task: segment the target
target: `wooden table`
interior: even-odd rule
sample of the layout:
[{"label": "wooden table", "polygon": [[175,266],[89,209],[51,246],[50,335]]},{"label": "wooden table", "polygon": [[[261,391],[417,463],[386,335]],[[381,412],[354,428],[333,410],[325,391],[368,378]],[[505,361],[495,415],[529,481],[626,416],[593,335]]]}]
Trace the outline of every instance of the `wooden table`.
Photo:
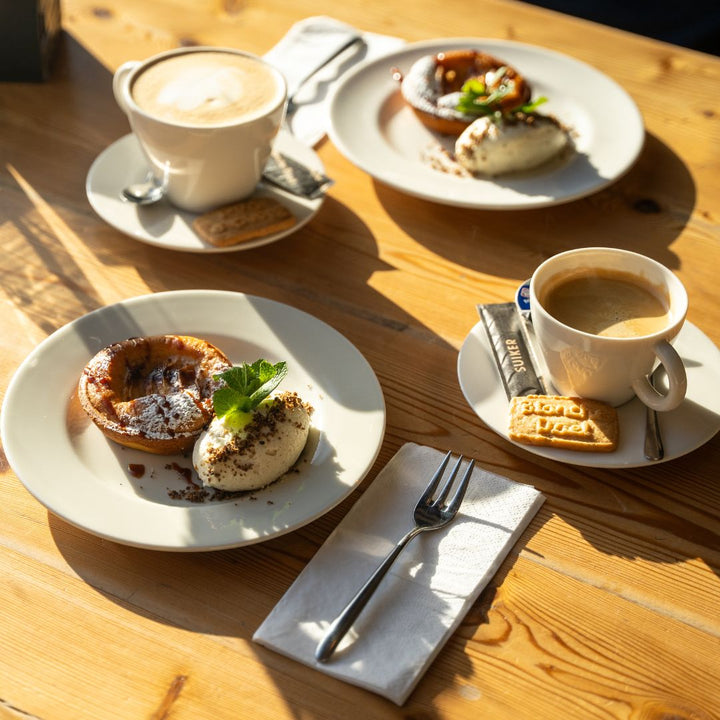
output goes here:
[{"label": "wooden table", "polygon": [[[168,0],[65,0],[63,10],[64,31],[52,80],[43,84],[3,84],[0,99],[1,374],[3,391],[24,357],[53,330],[98,307],[147,292],[194,288],[244,291],[293,305],[340,329],[363,353],[379,377],[387,402],[387,430],[378,460],[360,487],[337,508],[296,532],[250,547],[211,553],[163,553],[123,546],[99,539],[52,516],[26,491],[2,456],[0,549],[0,718],[106,718],[467,718],[594,718],[707,720],[720,717],[720,441],[716,438],[686,457],[644,468],[624,470],[585,469],[538,458],[500,438],[479,420],[463,399],[456,376],[457,352],[477,317],[475,303],[507,301],[541,259],[579,245],[617,245],[650,255],[675,270],[690,291],[690,320],[720,344],[717,273],[720,262],[720,59],[579,21],[516,2],[493,0],[323,2]],[[227,44],[263,54],[302,16],[329,14],[361,28],[412,40],[471,35],[511,39],[556,49],[593,65],[628,89],[647,122],[647,141],[638,162],[624,178],[600,193],[566,205],[523,212],[468,211],[419,200],[382,185],[349,163],[328,140],[317,150],[335,184],[317,217],[299,232],[277,243],[243,253],[191,256],[138,243],[105,224],[89,207],[83,187],[92,159],[129,129],[111,94],[111,74],[121,62],[187,43]],[[384,464],[408,440],[473,455],[483,467],[539,488],[548,500],[403,708],[252,644],[251,635]]]}]

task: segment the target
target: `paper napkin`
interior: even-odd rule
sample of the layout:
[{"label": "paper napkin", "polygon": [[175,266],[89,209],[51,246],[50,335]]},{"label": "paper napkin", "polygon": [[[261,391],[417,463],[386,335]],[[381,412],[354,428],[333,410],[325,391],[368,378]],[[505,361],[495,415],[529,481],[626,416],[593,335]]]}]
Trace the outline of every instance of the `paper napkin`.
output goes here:
[{"label": "paper napkin", "polygon": [[412,526],[412,512],[416,502],[445,454],[423,445],[405,444],[389,462],[297,578],[253,636],[254,641],[333,676],[383,695],[401,706],[432,662],[544,501],[544,497],[531,486],[519,484],[476,467],[461,510],[455,520],[444,529],[419,535],[405,548],[331,659],[319,664],[313,655],[327,628],[395,544]]},{"label": "paper napkin", "polygon": [[[351,26],[329,17],[318,16],[307,18],[293,25],[286,35],[264,57],[284,74],[288,83],[289,94],[294,94],[295,111],[287,116],[287,129],[309,146],[313,146],[325,136],[329,121],[327,99],[333,87],[346,71],[361,61],[376,58],[401,46],[404,42],[398,38],[377,34],[360,32]],[[332,56],[337,50],[353,39],[360,41],[345,50],[305,82],[306,71],[320,61]]]}]

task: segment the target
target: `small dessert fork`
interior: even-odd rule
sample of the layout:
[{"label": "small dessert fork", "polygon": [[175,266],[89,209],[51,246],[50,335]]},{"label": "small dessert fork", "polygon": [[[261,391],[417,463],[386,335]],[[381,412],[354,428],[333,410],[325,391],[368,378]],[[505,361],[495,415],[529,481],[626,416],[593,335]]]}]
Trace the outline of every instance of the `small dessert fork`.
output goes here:
[{"label": "small dessert fork", "polygon": [[460,482],[451,500],[444,504],[463,460],[461,455],[453,468],[449,477],[437,496],[433,497],[437,487],[451,457],[448,451],[416,505],[413,515],[415,525],[397,544],[330,626],[326,634],[317,647],[315,654],[316,661],[325,662],[331,657],[338,645],[369,600],[392,564],[409,541],[422,532],[440,529],[452,521],[456,515],[463,500],[474,466],[474,460],[470,461]]}]

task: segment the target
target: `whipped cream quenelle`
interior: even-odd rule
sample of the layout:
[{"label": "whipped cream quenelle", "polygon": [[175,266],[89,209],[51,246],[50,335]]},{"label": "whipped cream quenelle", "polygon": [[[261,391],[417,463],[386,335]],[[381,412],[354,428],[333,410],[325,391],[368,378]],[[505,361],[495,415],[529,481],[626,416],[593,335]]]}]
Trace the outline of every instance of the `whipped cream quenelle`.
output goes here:
[{"label": "whipped cream quenelle", "polygon": [[271,396],[254,409],[248,423],[240,429],[233,428],[223,417],[216,417],[196,442],[193,453],[193,465],[199,477],[205,486],[231,492],[256,490],[265,487],[281,477],[293,467],[306,445],[309,433],[312,409],[295,393],[286,392]]},{"label": "whipped cream quenelle", "polygon": [[490,175],[499,175],[505,173],[532,169],[548,161],[557,155],[569,145],[569,135],[553,117],[541,115],[529,114],[495,120],[489,117],[483,117],[476,120],[460,134],[455,145],[455,154],[457,162],[469,172]]}]

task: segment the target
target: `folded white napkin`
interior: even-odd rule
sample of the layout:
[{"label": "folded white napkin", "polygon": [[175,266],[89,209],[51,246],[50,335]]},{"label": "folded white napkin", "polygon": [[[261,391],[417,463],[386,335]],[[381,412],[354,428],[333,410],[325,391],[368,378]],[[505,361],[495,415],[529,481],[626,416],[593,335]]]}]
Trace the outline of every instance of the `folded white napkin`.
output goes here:
[{"label": "folded white napkin", "polygon": [[[293,25],[286,35],[264,57],[284,74],[288,83],[289,94],[294,94],[295,111],[287,117],[287,128],[297,137],[310,146],[317,144],[325,135],[328,127],[327,97],[333,86],[349,68],[361,61],[378,57],[402,45],[403,41],[397,38],[371,33],[363,33],[344,23],[328,17],[319,16],[307,18]],[[361,41],[347,48],[310,78],[306,80],[307,72],[319,62],[333,56],[335,52],[354,39]]]},{"label": "folded white napkin", "polygon": [[455,520],[444,529],[419,535],[404,549],[330,660],[321,664],[314,659],[314,653],[327,628],[395,544],[413,525],[411,511],[445,454],[425,446],[406,444],[400,449],[325,542],[252,637],[257,642],[326,673],[383,695],[399,705],[403,704],[427,668],[468,611],[545,499],[534,487],[516,483],[476,467],[461,510]]}]

